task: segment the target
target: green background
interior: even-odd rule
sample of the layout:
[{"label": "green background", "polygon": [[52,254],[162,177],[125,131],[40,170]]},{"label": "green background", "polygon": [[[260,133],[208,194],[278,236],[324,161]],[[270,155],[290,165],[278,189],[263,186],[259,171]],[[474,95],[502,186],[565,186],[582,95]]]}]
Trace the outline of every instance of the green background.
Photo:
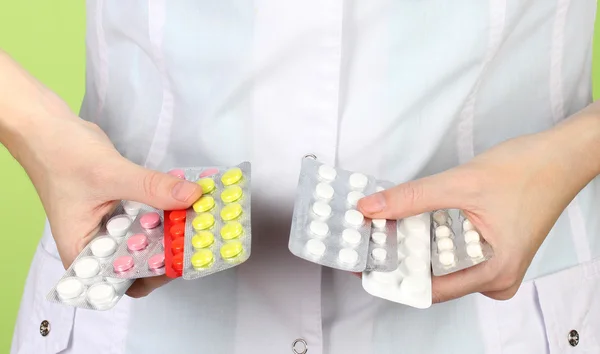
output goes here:
[{"label": "green background", "polygon": [[[30,72],[66,100],[74,111],[78,111],[83,95],[84,86],[85,30],[85,3],[76,1],[7,0],[0,3],[0,48],[8,52]],[[34,189],[24,172],[4,148],[0,145],[0,234],[2,238],[3,259],[0,265],[0,278],[3,282],[3,295],[0,302],[0,351],[8,353],[21,295],[30,262],[43,229],[44,217],[43,210]],[[600,33],[600,26],[597,25],[594,52],[594,93],[600,92]]]}]

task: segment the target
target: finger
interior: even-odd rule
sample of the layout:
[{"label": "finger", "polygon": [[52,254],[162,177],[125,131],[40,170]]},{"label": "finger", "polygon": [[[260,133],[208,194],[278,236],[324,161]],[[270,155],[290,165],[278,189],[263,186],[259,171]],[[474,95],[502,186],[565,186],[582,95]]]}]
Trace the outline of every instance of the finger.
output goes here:
[{"label": "finger", "polygon": [[432,299],[433,303],[443,302],[459,298],[472,293],[481,292],[486,290],[488,279],[486,267],[479,265],[446,275],[437,277],[436,276],[432,277]]},{"label": "finger", "polygon": [[358,203],[358,210],[368,217],[373,218],[398,219],[416,215],[426,212],[438,209],[451,208],[458,208],[463,202],[462,194],[463,188],[459,187],[460,182],[459,175],[451,170],[443,173],[416,180],[401,184],[389,189],[371,195],[361,199]]},{"label": "finger", "polygon": [[147,278],[137,279],[126,292],[127,295],[133,298],[140,298],[146,296],[156,289],[166,284],[173,280],[165,275],[153,277]]},{"label": "finger", "polygon": [[168,210],[186,209],[202,195],[201,187],[198,184],[184,180],[168,174],[150,170],[134,164],[127,161],[120,170],[118,174],[114,176],[115,183],[110,192],[113,199],[123,199],[137,201],[154,207],[159,209]]}]

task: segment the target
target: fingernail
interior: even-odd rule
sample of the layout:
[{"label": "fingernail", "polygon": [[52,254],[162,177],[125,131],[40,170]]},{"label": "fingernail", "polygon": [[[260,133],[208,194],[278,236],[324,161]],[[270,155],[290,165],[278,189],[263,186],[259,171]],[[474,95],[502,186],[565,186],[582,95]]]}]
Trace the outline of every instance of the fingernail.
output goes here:
[{"label": "fingernail", "polygon": [[382,193],[376,193],[366,197],[361,200],[361,208],[364,212],[369,213],[375,213],[380,212],[384,210],[386,206],[386,202],[385,198]]},{"label": "fingernail", "polygon": [[185,181],[181,181],[174,186],[172,190],[172,194],[173,198],[177,200],[182,202],[186,202],[196,191],[200,187],[196,184]]}]

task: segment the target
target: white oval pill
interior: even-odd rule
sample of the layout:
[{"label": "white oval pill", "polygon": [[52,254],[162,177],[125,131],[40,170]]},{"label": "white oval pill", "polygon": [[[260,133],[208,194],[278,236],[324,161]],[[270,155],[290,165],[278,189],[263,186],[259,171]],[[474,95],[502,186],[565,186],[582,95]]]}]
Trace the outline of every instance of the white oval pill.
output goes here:
[{"label": "white oval pill", "polygon": [[439,225],[444,225],[448,223],[450,218],[448,212],[445,210],[438,210],[433,213],[433,220]]},{"label": "white oval pill", "polygon": [[469,231],[474,229],[474,227],[472,223],[467,219],[466,218],[463,222],[463,232]]},{"label": "white oval pill", "polygon": [[107,223],[106,227],[109,234],[113,236],[118,237],[124,236],[131,225],[133,221],[126,215],[119,215],[110,219]]},{"label": "white oval pill", "polygon": [[318,170],[318,173],[321,178],[327,181],[332,181],[336,178],[337,174],[337,171],[333,167],[325,165],[321,165]]},{"label": "white oval pill", "polygon": [[464,239],[466,243],[479,242],[480,242],[480,236],[478,232],[474,230],[470,230],[464,233]]},{"label": "white oval pill", "polygon": [[372,222],[373,226],[380,229],[384,228],[386,225],[387,220],[385,219],[373,219]]},{"label": "white oval pill", "polygon": [[351,188],[356,189],[362,190],[367,186],[368,182],[368,177],[363,174],[359,173],[354,173],[350,176],[349,181],[349,183],[351,187]]},{"label": "white oval pill", "polygon": [[347,196],[347,200],[349,204],[353,207],[355,207],[360,199],[365,197],[366,196],[362,193],[357,191],[351,191]]},{"label": "white oval pill", "polygon": [[319,198],[326,199],[330,199],[332,198],[334,194],[334,190],[332,186],[326,183],[320,182],[322,183],[317,184],[315,191],[317,197]]},{"label": "white oval pill", "polygon": [[325,222],[319,221],[312,221],[310,225],[310,231],[314,234],[322,237],[327,235],[329,231],[329,227]]},{"label": "white oval pill", "polygon": [[371,254],[374,260],[381,262],[384,261],[387,257],[387,252],[385,249],[381,248],[376,248],[372,250]]},{"label": "white oval pill", "polygon": [[480,243],[476,243],[472,242],[474,243],[468,243],[466,249],[468,255],[472,258],[479,258],[483,257],[482,250]]},{"label": "white oval pill", "polygon": [[355,229],[345,229],[342,233],[342,237],[344,241],[350,244],[354,245],[358,244],[361,240],[361,234]]},{"label": "white oval pill", "polygon": [[423,257],[430,252],[425,242],[420,239],[412,236],[406,238],[399,248],[405,257],[413,255],[419,257]]},{"label": "white oval pill", "polygon": [[409,217],[404,219],[403,218],[403,223],[408,231],[412,233],[420,233],[425,232],[427,227],[425,223],[421,218],[417,217]]},{"label": "white oval pill", "polygon": [[451,250],[454,248],[454,244],[452,239],[450,238],[442,238],[438,240],[437,239],[437,244],[438,252],[446,251],[447,250]]},{"label": "white oval pill", "polygon": [[312,210],[317,216],[325,218],[330,216],[332,211],[331,206],[330,206],[326,203],[318,201],[313,204]]},{"label": "white oval pill", "polygon": [[381,232],[374,232],[373,234],[372,232],[371,239],[372,239],[374,243],[381,245],[385,243],[387,238],[387,236],[385,233]]},{"label": "white oval pill", "polygon": [[444,266],[450,266],[454,264],[455,263],[455,259],[454,252],[450,251],[444,251],[440,253],[439,252],[438,258],[440,263]]},{"label": "white oval pill", "polygon": [[101,237],[96,239],[91,243],[90,248],[93,255],[100,258],[104,258],[112,255],[116,251],[117,245],[116,241],[109,237]]},{"label": "white oval pill", "polygon": [[452,234],[452,230],[448,227],[449,226],[444,225],[436,227],[435,232],[436,240],[440,238],[444,238],[451,237],[453,233]]},{"label": "white oval pill", "polygon": [[326,247],[324,243],[319,240],[314,239],[310,239],[306,244],[307,250],[312,255],[320,257],[324,254]]},{"label": "white oval pill", "polygon": [[96,307],[101,308],[111,304],[114,300],[116,296],[115,290],[113,286],[107,283],[100,283],[92,285],[88,290],[87,295],[88,301]]},{"label": "white oval pill", "polygon": [[364,218],[363,214],[356,210],[347,210],[344,217],[345,221],[349,224],[353,226],[359,227],[363,224]]},{"label": "white oval pill", "polygon": [[349,265],[353,265],[357,263],[358,261],[358,253],[353,249],[348,248],[344,248],[339,251],[338,257],[341,262]]},{"label": "white oval pill", "polygon": [[56,288],[57,294],[58,292],[59,297],[66,300],[75,298],[79,296],[83,293],[84,287],[83,283],[78,279],[73,277],[69,277],[62,280],[57,284]]},{"label": "white oval pill", "polygon": [[429,271],[428,263],[421,258],[410,255],[400,264],[400,269],[404,277],[407,277],[411,275],[425,274]]},{"label": "white oval pill", "polygon": [[95,258],[89,257],[86,257],[79,259],[73,268],[75,273],[77,277],[87,279],[95,276],[99,273],[100,269],[100,263]]},{"label": "white oval pill", "polygon": [[141,209],[143,204],[138,202],[132,201],[127,201],[123,204],[123,208],[125,212],[125,213],[131,216],[135,216],[139,214],[139,212]]}]

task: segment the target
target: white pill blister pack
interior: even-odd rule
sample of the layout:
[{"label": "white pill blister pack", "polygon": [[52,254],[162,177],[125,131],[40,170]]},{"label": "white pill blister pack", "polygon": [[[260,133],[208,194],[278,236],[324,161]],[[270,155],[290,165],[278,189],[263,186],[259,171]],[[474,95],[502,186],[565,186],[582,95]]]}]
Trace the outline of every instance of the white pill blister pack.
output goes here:
[{"label": "white pill blister pack", "polygon": [[102,222],[99,231],[94,239],[80,253],[55,286],[51,289],[46,298],[50,301],[83,308],[97,310],[107,310],[113,307],[120,299],[133,282],[133,280],[102,276],[103,270],[107,267],[111,267],[110,260],[116,252],[118,247],[131,233],[130,229],[133,224],[140,221],[138,215],[142,206],[138,203],[132,202],[122,202],[111,215]]},{"label": "white pill blister pack", "polygon": [[449,209],[447,210],[437,210],[432,213],[431,228],[431,246],[432,268],[434,276],[440,276],[468,268],[485,261],[489,259],[493,256],[493,251],[491,247],[480,235],[469,220],[465,218],[461,211],[456,209]]},{"label": "white pill blister pack", "polygon": [[326,266],[346,271],[361,272],[366,268],[368,255],[369,239],[371,235],[371,220],[365,217],[356,208],[357,201],[367,195],[374,193],[376,189],[376,181],[373,177],[336,168],[323,164],[310,157],[305,157],[302,162],[298,187],[294,208],[289,244],[289,250],[298,257]]},{"label": "white pill blister pack", "polygon": [[199,183],[203,188],[204,194],[187,212],[186,217],[183,274],[184,279],[196,279],[240,265],[250,257],[251,251],[251,164],[247,161],[236,166],[227,168],[220,168],[219,172],[208,177],[200,178],[202,169],[185,169],[186,179]]},{"label": "white pill blister pack", "polygon": [[163,212],[148,206],[140,204],[137,220],[132,224],[126,235],[120,243],[116,251],[111,257],[107,265],[102,272],[103,276],[126,279],[134,279],[158,276],[165,273],[164,261],[163,232]]},{"label": "white pill blister pack", "polygon": [[425,213],[420,215],[403,219],[398,221],[398,259],[397,268],[391,272],[363,272],[362,279],[363,288],[371,295],[417,308],[427,308],[431,306],[432,300],[431,286],[430,249],[430,213]]},{"label": "white pill blister pack", "polygon": [[[397,249],[398,245],[397,232],[397,220],[373,219],[371,226],[371,235],[369,241],[367,264],[365,270],[370,271],[390,272],[396,270],[398,265]],[[393,187],[393,183],[385,181],[377,181],[378,185],[376,189],[377,192]]]}]

